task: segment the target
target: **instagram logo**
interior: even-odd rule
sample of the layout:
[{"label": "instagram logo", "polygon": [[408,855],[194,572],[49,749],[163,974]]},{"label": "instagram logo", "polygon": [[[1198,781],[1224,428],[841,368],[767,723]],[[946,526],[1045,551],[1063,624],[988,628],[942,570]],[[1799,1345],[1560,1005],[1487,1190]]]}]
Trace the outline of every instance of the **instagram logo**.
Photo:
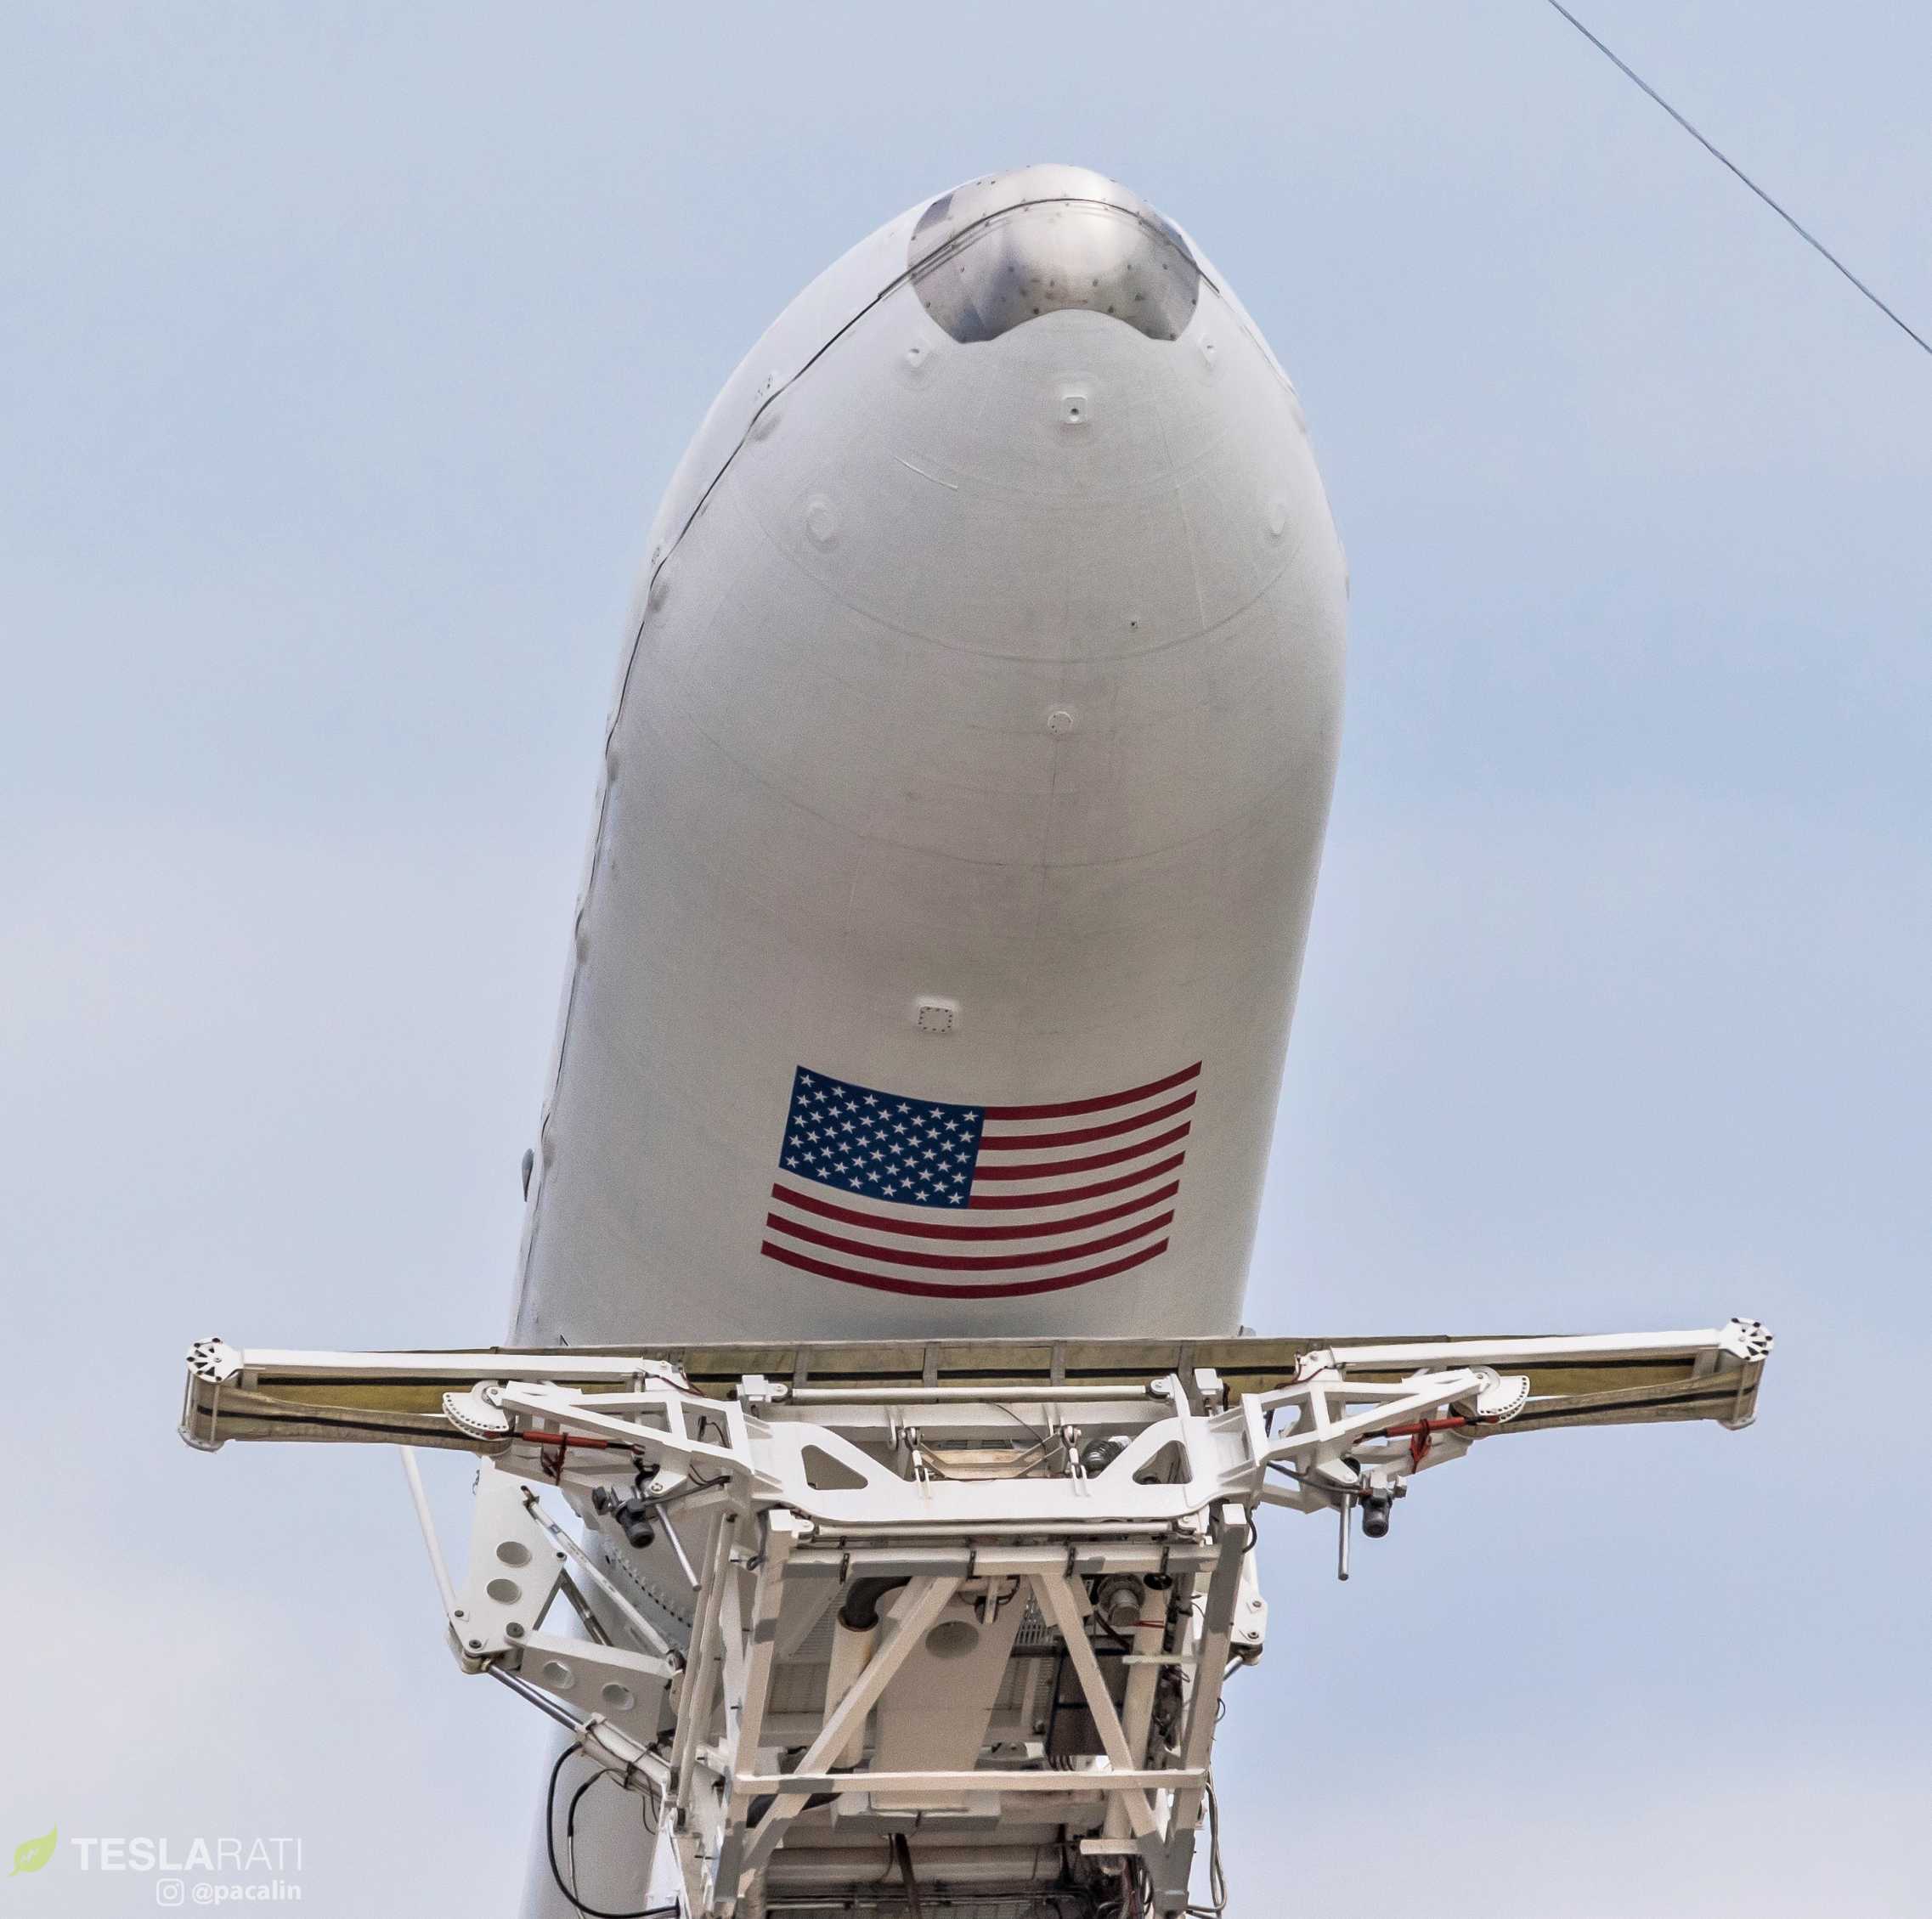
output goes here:
[{"label": "instagram logo", "polygon": [[161,1878],[155,1881],[155,1894],[157,1905],[163,1906],[180,1906],[184,1903],[185,1888],[183,1881],[178,1878]]}]

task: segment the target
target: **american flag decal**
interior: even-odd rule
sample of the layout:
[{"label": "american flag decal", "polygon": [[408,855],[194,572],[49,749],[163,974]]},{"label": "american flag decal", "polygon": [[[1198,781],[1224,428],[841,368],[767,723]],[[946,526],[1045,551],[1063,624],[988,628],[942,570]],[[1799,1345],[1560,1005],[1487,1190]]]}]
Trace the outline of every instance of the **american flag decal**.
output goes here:
[{"label": "american flag decal", "polygon": [[1076,1287],[1143,1266],[1167,1250],[1200,1070],[1200,1062],[1159,1080],[1115,1093],[1054,1103],[975,1107],[903,1096],[797,1069],[761,1252],[772,1260],[841,1283],[900,1294],[980,1298],[1025,1295]]}]

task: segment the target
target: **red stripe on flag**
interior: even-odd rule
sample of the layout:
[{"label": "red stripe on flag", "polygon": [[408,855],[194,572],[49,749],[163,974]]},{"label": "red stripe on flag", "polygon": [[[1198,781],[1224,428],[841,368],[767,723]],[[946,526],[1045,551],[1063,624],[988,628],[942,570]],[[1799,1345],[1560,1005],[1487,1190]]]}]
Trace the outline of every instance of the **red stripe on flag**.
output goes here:
[{"label": "red stripe on flag", "polygon": [[1142,1114],[1097,1126],[1049,1134],[1019,1134],[992,1137],[981,1136],[980,1152],[1020,1150],[1085,1143],[1127,1133],[1171,1117],[1194,1106],[1197,1095],[1190,1091],[1186,1096],[1166,1105]]},{"label": "red stripe on flag", "polygon": [[1055,1191],[1024,1194],[986,1194],[975,1192],[967,1203],[969,1209],[1003,1209],[1032,1208],[1074,1203],[1130,1188],[1181,1166],[1185,1154],[1176,1154],[1170,1158],[1121,1177],[1070,1191]]},{"label": "red stripe on flag", "polygon": [[1018,1105],[983,1108],[983,1118],[988,1121],[1042,1119],[1071,1116],[1116,1108],[1166,1091],[1198,1077],[1202,1068],[1198,1061],[1191,1066],[1158,1081],[1120,1092],[1076,1101],[1035,1105]]},{"label": "red stripe on flag", "polygon": [[1045,1178],[1068,1173],[1091,1171],[1127,1161],[1144,1154],[1171,1145],[1188,1136],[1191,1126],[1187,1122],[1160,1136],[1109,1152],[1081,1159],[1054,1162],[1038,1162],[1011,1166],[977,1167],[974,1180],[1013,1180]]},{"label": "red stripe on flag", "polygon": [[1175,1196],[1178,1182],[1113,1206],[1069,1218],[1011,1225],[964,1226],[940,1222],[931,1222],[886,1217],[837,1205],[774,1183],[771,1197],[788,1205],[868,1229],[924,1238],[973,1242],[1054,1237],[1087,1229],[1138,1212]]},{"label": "red stripe on flag", "polygon": [[836,1267],[767,1241],[761,1245],[762,1254],[788,1265],[838,1281],[872,1290],[916,1296],[989,1298],[1020,1296],[1070,1289],[1096,1281],[1140,1266],[1166,1250],[1169,1243],[1163,1239],[1118,1260],[1096,1267],[1036,1280],[983,1284],[935,1283],[898,1278]]},{"label": "red stripe on flag", "polygon": [[787,1220],[777,1213],[767,1214],[766,1228],[845,1255],[924,1269],[951,1271],[1013,1271],[1065,1262],[1118,1248],[1172,1224],[1174,1216],[1170,1210],[1105,1237],[1052,1251],[1023,1252],[987,1256],[924,1252],[867,1245]]}]

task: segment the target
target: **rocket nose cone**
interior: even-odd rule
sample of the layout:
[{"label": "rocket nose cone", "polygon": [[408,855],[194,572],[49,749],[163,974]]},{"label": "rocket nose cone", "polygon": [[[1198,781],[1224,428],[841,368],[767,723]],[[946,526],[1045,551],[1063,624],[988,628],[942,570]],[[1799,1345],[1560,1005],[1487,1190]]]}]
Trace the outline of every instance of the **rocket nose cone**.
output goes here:
[{"label": "rocket nose cone", "polygon": [[932,201],[917,223],[907,250],[911,280],[928,313],[952,338],[963,343],[990,341],[1046,313],[1076,308],[1110,315],[1154,340],[1173,341],[1186,329],[1199,301],[1200,268],[1182,234],[1137,195],[1089,169],[1043,165],[976,179]]}]

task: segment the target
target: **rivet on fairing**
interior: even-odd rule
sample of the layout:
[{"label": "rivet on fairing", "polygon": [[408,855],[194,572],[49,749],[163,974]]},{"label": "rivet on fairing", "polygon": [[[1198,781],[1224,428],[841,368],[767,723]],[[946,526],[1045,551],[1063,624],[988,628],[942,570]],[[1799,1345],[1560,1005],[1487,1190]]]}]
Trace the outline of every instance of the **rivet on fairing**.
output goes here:
[{"label": "rivet on fairing", "polygon": [[839,529],[839,516],[831,501],[823,495],[816,495],[807,503],[805,511],[805,521],[807,534],[816,545],[828,550],[837,543]]}]

